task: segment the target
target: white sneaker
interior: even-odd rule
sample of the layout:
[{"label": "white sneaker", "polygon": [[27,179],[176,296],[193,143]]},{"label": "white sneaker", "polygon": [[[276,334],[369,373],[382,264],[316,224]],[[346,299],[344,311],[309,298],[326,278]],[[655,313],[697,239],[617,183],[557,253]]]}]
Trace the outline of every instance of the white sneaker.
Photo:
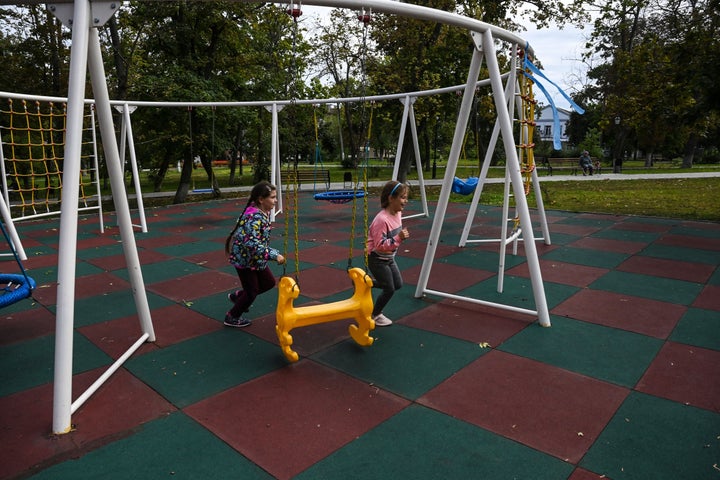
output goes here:
[{"label": "white sneaker", "polygon": [[376,326],[388,326],[392,324],[394,322],[387,317],[381,313],[379,314],[371,317],[374,321]]}]

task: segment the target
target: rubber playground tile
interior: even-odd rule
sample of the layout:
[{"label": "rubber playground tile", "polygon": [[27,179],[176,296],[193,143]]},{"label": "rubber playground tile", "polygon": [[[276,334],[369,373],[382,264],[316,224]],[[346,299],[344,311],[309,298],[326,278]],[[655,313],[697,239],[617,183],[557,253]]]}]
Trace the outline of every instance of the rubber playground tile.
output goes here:
[{"label": "rubber playground tile", "polygon": [[689,308],[680,320],[671,335],[669,339],[676,342],[687,344],[720,351],[720,315],[715,311],[707,310],[696,308]]},{"label": "rubber playground tile", "polygon": [[672,342],[667,342],[638,384],[636,390],[653,395],[675,401],[684,405],[690,405],[717,413],[720,411],[720,352],[693,346]]},{"label": "rubber playground tile", "polygon": [[[458,295],[494,303],[532,310],[537,309],[531,279],[515,276],[505,275],[503,282],[503,292],[498,292],[498,282],[496,277],[490,278],[458,293]],[[560,304],[576,293],[579,289],[573,286],[543,281],[543,287],[548,308],[551,309]]]},{"label": "rubber playground tile", "polygon": [[[245,456],[279,479],[289,479],[331,453],[394,415],[407,405],[407,401],[336,371],[307,360],[303,360],[291,366],[226,391],[186,408],[185,412]],[[227,411],[234,411],[229,417]]]},{"label": "rubber playground tile", "polygon": [[400,323],[406,326],[421,329],[478,344],[493,346],[497,346],[529,325],[535,318],[530,316],[490,307],[453,300],[445,299],[401,318]]},{"label": "rubber playground tile", "polygon": [[[106,271],[113,271],[127,268],[128,263],[124,254],[114,255],[115,256],[101,257],[87,260],[86,262],[99,268]],[[139,260],[142,267],[143,271],[150,265],[156,263],[170,260],[171,257],[149,249],[138,248],[138,254]]]},{"label": "rubber playground tile", "polygon": [[582,468],[576,468],[571,476],[566,480],[607,480],[609,477],[589,471]]},{"label": "rubber playground tile", "polygon": [[678,246],[671,246],[654,243],[641,252],[641,255],[660,258],[683,261],[687,262],[704,263],[716,266],[720,264],[720,252],[709,250],[703,250]]},{"label": "rubber playground tile", "polygon": [[564,224],[575,225],[580,225],[591,226],[599,228],[606,228],[610,227],[623,219],[624,217],[605,214],[581,213],[569,217],[563,221]]},{"label": "rubber playground tile", "polygon": [[205,268],[214,270],[230,268],[231,273],[235,271],[229,264],[227,255],[224,252],[224,244],[220,244],[218,251],[206,252],[184,256],[183,260],[202,267]]},{"label": "rubber playground tile", "polygon": [[[39,288],[47,286],[49,287],[56,288],[58,265],[36,268],[34,268],[26,271],[36,282]],[[75,265],[75,278],[91,275],[103,273],[103,270],[85,261],[78,261]]]},{"label": "rubber playground tile", "polygon": [[616,270],[625,272],[641,274],[700,283],[706,283],[716,266],[705,264],[641,256],[637,255],[629,258],[617,267]]},{"label": "rubber playground tile", "polygon": [[169,347],[132,358],[126,364],[126,368],[178,407],[182,408],[234,386],[285,366],[284,360],[278,354],[277,347],[238,329],[229,328],[196,337]]},{"label": "rubber playground tile", "polygon": [[717,268],[713,274],[708,281],[707,284],[710,285],[720,286],[720,268]]},{"label": "rubber playground tile", "polygon": [[[273,477],[236,452],[226,444],[183,414],[178,412],[155,420],[144,425],[130,436],[91,452],[76,460],[67,461],[49,468],[31,478],[35,480],[68,478],[79,479],[126,479],[130,475],[135,475],[139,478],[161,478],[168,477],[182,479],[213,478],[224,478],[230,472],[237,478],[252,480],[268,480]],[[139,465],[143,465],[140,473],[137,469]]]},{"label": "rubber playground tile", "polygon": [[630,388],[634,387],[661,348],[662,341],[651,337],[585,322],[552,316],[552,328],[543,328],[538,325],[533,325],[523,330],[497,347],[501,350],[601,380]]},{"label": "rubber playground tile", "polygon": [[663,339],[668,337],[688,308],[683,306],[624,294],[588,289],[583,289],[567,300],[551,310],[552,314],[621,329]]},{"label": "rubber playground tile", "polygon": [[553,223],[551,234],[551,238],[554,242],[557,235],[571,236],[573,238],[579,238],[594,234],[603,228],[593,225],[570,223],[573,218],[569,217],[559,222]]},{"label": "rubber playground tile", "polygon": [[[179,305],[172,305],[151,311],[151,317],[156,340],[138,349],[138,355],[156,348],[164,348],[194,337],[215,331],[224,328],[219,322]],[[127,350],[143,333],[137,314],[107,322],[99,323],[80,328],[79,331],[105,352],[113,358],[117,358]]]},{"label": "rubber playground tile", "polygon": [[[544,281],[580,287],[585,287],[606,273],[608,269],[580,265],[558,261],[554,261],[543,259],[539,260],[541,275]],[[526,262],[505,271],[507,275],[530,278],[528,262]]]},{"label": "rubber playground tile", "polygon": [[[572,465],[434,410],[414,405],[406,409],[298,475],[294,480],[308,480],[321,478],[434,479],[444,478],[451,479],[471,478],[500,479],[523,478],[541,480],[567,478],[573,469]],[[380,452],[394,452],[390,456]]]},{"label": "rubber playground tile", "polygon": [[613,240],[624,242],[628,242],[649,244],[659,238],[664,229],[660,232],[654,231],[647,231],[643,229],[634,229],[629,225],[625,225],[623,229],[619,227],[624,224],[618,224],[610,228],[601,230],[593,234],[590,238],[595,238]]},{"label": "rubber playground tile", "polygon": [[703,250],[720,252],[720,235],[706,236],[682,235],[665,234],[656,243],[659,245],[673,246]]},{"label": "rubber playground tile", "polygon": [[[28,468],[35,468],[65,460],[70,465],[77,465],[77,457],[100,445],[114,441],[121,437],[129,434],[140,425],[173,411],[173,407],[145,385],[123,370],[119,370],[108,379],[99,390],[82,405],[73,416],[73,431],[62,435],[51,435],[53,400],[53,385],[48,383],[13,395],[0,397],[0,411],[12,414],[15,419],[11,422],[3,421],[4,428],[0,429],[0,441],[3,445],[0,455],[0,472],[4,478],[12,478],[19,474],[23,477],[31,472]],[[83,392],[101,375],[103,370],[93,370],[73,377],[73,392]],[[98,478],[91,475],[82,477],[82,468],[73,477],[51,475],[43,478]],[[117,471],[126,476],[128,471]],[[116,469],[117,463],[109,462]]]},{"label": "rubber playground tile", "polygon": [[609,232],[617,230],[618,231],[639,232],[648,234],[652,234],[656,237],[665,232],[669,231],[673,228],[674,224],[673,222],[661,221],[659,222],[647,220],[663,220],[661,219],[637,218],[631,218],[617,223],[605,231]]},{"label": "rubber playground tile", "polygon": [[157,251],[173,257],[177,257],[181,258],[185,256],[211,252],[223,255],[224,245],[214,242],[198,241],[182,242],[176,236],[170,235],[168,237],[175,240],[170,242],[165,246],[155,246],[151,247]]},{"label": "rubber playground tile", "polygon": [[95,232],[87,238],[78,239],[76,244],[78,253],[90,249],[90,250],[99,249],[104,249],[104,247],[114,248],[121,244],[120,236],[106,233],[105,235],[99,235]]},{"label": "rubber playground tile", "polygon": [[637,479],[656,479],[691,480],[715,478],[717,471],[713,466],[718,462],[717,453],[720,443],[718,436],[719,414],[633,391],[626,399],[581,463],[582,466],[616,480]]},{"label": "rubber playground tile", "polygon": [[[428,279],[427,284],[428,289],[450,293],[454,293],[467,288],[476,283],[486,280],[495,274],[491,272],[462,266],[451,263],[435,262],[432,266]],[[401,269],[404,283],[411,285],[417,285],[421,271],[423,265],[419,264],[409,268]]]},{"label": "rubber playground tile", "polygon": [[[137,314],[137,310],[133,296],[131,291],[114,292],[96,297],[91,297],[80,299],[75,302],[75,313],[74,320],[76,328]],[[169,305],[174,303],[163,297],[156,295],[151,292],[147,292],[148,303],[151,310]]]},{"label": "rubber playground tile", "polygon": [[[474,269],[479,269],[491,272],[497,272],[499,267],[499,255],[497,250],[488,251],[470,247],[466,247],[458,253],[446,256],[441,259],[437,259],[435,263],[447,263]],[[506,268],[510,268],[526,261],[526,258],[518,255],[513,255],[507,254],[505,257],[505,264]]]},{"label": "rubber playground tile", "polygon": [[313,356],[312,358],[371,384],[409,399],[415,399],[486,352],[476,344],[397,324],[374,330],[372,334],[375,340],[371,347],[358,347],[353,340],[347,340]]},{"label": "rubber playground tile", "polygon": [[[129,283],[115,275],[106,272],[89,275],[78,276],[75,281],[75,286],[74,299],[80,299],[104,295],[115,292],[125,291],[130,287]],[[57,302],[57,285],[50,288],[35,289],[32,296],[44,305],[55,305]]]},{"label": "rubber playground tile", "polygon": [[340,263],[345,264],[348,256],[348,249],[332,244],[320,245],[310,248],[301,250],[300,257],[302,261],[317,265],[327,265],[333,263]]},{"label": "rubber playground tile", "polygon": [[575,264],[608,269],[612,269],[616,267],[628,258],[629,254],[605,251],[598,251],[593,249],[581,248],[577,248],[570,246],[564,246],[562,247],[540,255],[542,259],[556,261],[562,261]]},{"label": "rubber playground tile", "polygon": [[51,334],[55,332],[55,316],[48,310],[35,303],[31,306],[32,300],[28,300],[18,303],[27,303],[29,309],[12,311],[7,307],[3,308],[0,323],[2,326],[2,335],[0,335],[0,346],[9,345],[29,340]]},{"label": "rubber playground tile", "polygon": [[702,308],[709,310],[720,311],[720,286],[712,285],[708,285],[703,288],[701,292],[692,304],[693,307]]},{"label": "rubber playground tile", "polygon": [[635,241],[626,241],[622,240],[601,238],[596,236],[597,237],[586,237],[578,240],[569,245],[570,247],[577,248],[583,248],[593,250],[620,253],[633,255],[644,249],[647,243]]},{"label": "rubber playground tile", "polygon": [[347,272],[343,270],[326,266],[317,266],[312,268],[302,270],[299,279],[300,293],[305,296],[312,299],[321,299],[342,292],[352,292],[354,287],[352,281],[348,276]]},{"label": "rubber playground tile", "polygon": [[617,271],[611,271],[591,284],[589,288],[621,293],[631,292],[635,296],[683,305],[691,305],[702,291],[703,284],[640,274]]},{"label": "rubber playground tile", "polygon": [[117,241],[111,242],[96,246],[93,248],[83,250],[79,249],[77,251],[77,259],[82,260],[88,260],[108,256],[122,254],[123,252],[123,248],[121,242]]},{"label": "rubber playground tile", "polygon": [[[141,267],[144,285],[150,285],[157,283],[195,273],[207,272],[209,270],[194,263],[186,261],[183,259],[166,257],[169,259],[161,261],[147,264],[141,263]],[[122,268],[113,272],[116,276],[129,280],[127,268]]]},{"label": "rubber playground tile", "polygon": [[210,270],[199,267],[201,271],[184,275],[146,285],[147,290],[175,301],[185,303],[205,296],[221,293],[226,294],[236,286],[238,282],[235,276],[227,273]]},{"label": "rubber playground tile", "polygon": [[[0,397],[53,381],[53,374],[55,335],[49,335],[24,342],[0,347]],[[112,361],[108,356],[80,334],[74,332],[73,339],[73,373],[79,373],[105,365],[109,365]]]},{"label": "rubber playground tile", "polygon": [[478,426],[573,464],[578,463],[602,431],[628,393],[626,389],[545,364],[499,351],[491,351],[417,400],[422,404]]}]

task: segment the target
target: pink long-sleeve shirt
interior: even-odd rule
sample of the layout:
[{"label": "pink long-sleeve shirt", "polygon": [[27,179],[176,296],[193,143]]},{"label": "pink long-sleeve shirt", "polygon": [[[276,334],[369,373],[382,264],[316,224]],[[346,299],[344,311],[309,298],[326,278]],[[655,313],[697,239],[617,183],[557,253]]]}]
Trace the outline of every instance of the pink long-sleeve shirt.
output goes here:
[{"label": "pink long-sleeve shirt", "polygon": [[382,209],[374,218],[369,228],[367,247],[368,252],[374,252],[381,256],[394,256],[401,242],[400,233],[402,229],[402,213],[399,211],[394,214],[390,214],[386,209]]}]

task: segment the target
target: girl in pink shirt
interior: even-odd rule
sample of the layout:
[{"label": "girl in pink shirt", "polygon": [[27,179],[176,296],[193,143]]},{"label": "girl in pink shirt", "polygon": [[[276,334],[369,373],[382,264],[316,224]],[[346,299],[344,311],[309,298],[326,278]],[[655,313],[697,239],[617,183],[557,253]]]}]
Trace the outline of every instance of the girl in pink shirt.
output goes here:
[{"label": "girl in pink shirt", "polygon": [[402,241],[410,237],[408,230],[402,226],[402,211],[408,201],[408,186],[396,181],[388,181],[382,189],[380,198],[382,210],[377,213],[369,228],[367,244],[366,248],[369,253],[368,264],[369,269],[374,279],[374,286],[382,289],[381,293],[375,301],[372,316],[376,326],[387,326],[392,324],[391,320],[384,315],[382,311],[394,294],[403,284],[402,276],[395,260],[395,255]]}]

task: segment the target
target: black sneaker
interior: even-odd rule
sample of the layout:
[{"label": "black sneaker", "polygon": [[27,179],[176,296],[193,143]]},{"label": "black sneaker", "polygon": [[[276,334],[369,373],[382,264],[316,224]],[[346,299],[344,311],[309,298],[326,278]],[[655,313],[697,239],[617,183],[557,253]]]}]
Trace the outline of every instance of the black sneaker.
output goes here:
[{"label": "black sneaker", "polygon": [[237,290],[228,294],[228,299],[233,303],[235,303],[236,299],[237,299],[241,292],[241,290]]},{"label": "black sneaker", "polygon": [[225,326],[240,328],[250,326],[252,323],[252,321],[242,315],[238,318],[233,317],[229,312],[225,317],[224,324]]}]

